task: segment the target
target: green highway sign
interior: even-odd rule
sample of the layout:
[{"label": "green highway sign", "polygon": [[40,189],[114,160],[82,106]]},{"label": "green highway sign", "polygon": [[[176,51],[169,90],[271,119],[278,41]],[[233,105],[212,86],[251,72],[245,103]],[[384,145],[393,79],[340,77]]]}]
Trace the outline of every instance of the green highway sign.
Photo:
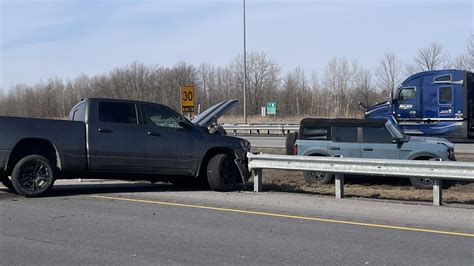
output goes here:
[{"label": "green highway sign", "polygon": [[276,102],[267,102],[266,108],[267,110],[267,115],[276,115]]}]

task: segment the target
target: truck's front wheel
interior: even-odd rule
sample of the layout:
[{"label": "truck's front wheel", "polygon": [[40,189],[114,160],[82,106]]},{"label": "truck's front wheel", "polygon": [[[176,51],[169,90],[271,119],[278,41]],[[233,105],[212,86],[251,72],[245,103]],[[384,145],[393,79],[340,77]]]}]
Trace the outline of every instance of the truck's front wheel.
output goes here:
[{"label": "truck's front wheel", "polygon": [[53,166],[49,160],[42,156],[38,155],[31,155],[23,158],[15,165],[11,177],[12,184],[15,190],[20,194],[26,197],[35,197],[40,196],[47,192],[52,186],[54,182],[54,175],[55,171]]},{"label": "truck's front wheel", "polygon": [[211,158],[207,166],[207,176],[209,184],[212,189],[216,191],[230,191],[235,189],[237,180],[237,175],[238,171],[232,157],[226,154],[218,154]]}]

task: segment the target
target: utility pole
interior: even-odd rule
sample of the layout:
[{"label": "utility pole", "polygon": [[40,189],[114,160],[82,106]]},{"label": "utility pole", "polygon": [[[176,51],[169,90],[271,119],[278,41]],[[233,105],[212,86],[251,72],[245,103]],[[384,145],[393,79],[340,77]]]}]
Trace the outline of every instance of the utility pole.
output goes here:
[{"label": "utility pole", "polygon": [[244,47],[243,62],[244,74],[243,93],[243,99],[244,119],[244,123],[247,123],[247,107],[246,92],[247,74],[246,55],[246,9],[245,5],[247,1],[243,0],[243,43]]}]

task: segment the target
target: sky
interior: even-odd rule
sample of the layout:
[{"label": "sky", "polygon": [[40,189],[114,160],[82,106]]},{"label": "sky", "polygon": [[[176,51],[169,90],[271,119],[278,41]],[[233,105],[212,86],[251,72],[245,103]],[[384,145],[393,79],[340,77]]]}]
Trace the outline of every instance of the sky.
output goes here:
[{"label": "sky", "polygon": [[[18,83],[31,84],[54,77],[72,79],[83,73],[89,75],[101,74],[134,62],[171,66],[182,60],[197,65],[204,63],[225,66],[234,58],[243,52],[242,0],[107,0],[0,0],[0,39],[1,43],[0,60],[0,88],[7,89]],[[247,22],[247,52],[263,52],[278,62],[283,73],[302,66],[308,74],[315,71],[320,75],[324,74],[325,64],[334,57],[345,57],[349,60],[355,60],[373,72],[385,52],[392,52],[405,63],[410,63],[419,49],[438,41],[453,57],[465,52],[468,41],[474,30],[474,0],[432,1],[411,0],[373,1],[246,0]]]}]

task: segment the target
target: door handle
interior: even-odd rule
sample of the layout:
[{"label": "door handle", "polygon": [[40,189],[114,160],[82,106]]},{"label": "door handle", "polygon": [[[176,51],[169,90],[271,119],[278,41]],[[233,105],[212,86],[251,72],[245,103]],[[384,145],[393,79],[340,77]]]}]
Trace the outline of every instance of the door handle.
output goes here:
[{"label": "door handle", "polygon": [[98,132],[103,133],[108,133],[113,132],[109,129],[105,128],[100,128],[99,127]]},{"label": "door handle", "polygon": [[149,131],[146,133],[150,136],[160,136],[160,133],[156,132]]},{"label": "door handle", "polygon": [[334,150],[340,150],[340,147],[332,147],[329,149]]},{"label": "door handle", "polygon": [[362,151],[373,151],[373,148],[368,147],[366,147],[362,149],[364,150]]}]

